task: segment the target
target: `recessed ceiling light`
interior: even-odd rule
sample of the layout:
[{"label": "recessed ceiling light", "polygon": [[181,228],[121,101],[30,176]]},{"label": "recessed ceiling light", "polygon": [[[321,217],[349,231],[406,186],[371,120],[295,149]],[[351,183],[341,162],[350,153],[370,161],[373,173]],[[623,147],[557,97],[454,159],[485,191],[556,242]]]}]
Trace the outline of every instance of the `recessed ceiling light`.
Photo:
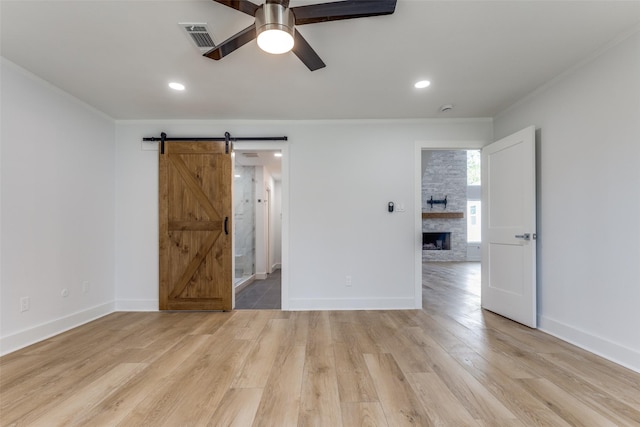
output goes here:
[{"label": "recessed ceiling light", "polygon": [[237,178],[241,178],[241,175],[237,174],[235,174],[234,177]]},{"label": "recessed ceiling light", "polygon": [[422,80],[417,82],[414,84],[414,87],[420,89],[428,87],[431,84],[430,81],[426,80]]},{"label": "recessed ceiling light", "polygon": [[282,157],[282,153],[280,152],[275,152],[274,155],[274,157]]},{"label": "recessed ceiling light", "polygon": [[176,82],[170,82],[169,85],[170,88],[178,91],[182,91],[185,90],[185,86],[183,84]]}]

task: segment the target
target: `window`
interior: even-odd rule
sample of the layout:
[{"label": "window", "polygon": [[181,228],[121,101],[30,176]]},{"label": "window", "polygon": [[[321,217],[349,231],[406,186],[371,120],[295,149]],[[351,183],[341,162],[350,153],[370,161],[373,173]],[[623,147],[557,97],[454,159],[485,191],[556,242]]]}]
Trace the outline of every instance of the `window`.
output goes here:
[{"label": "window", "polygon": [[481,200],[467,200],[467,242],[481,242]]},{"label": "window", "polygon": [[477,185],[481,185],[481,154],[480,150],[467,150],[467,186]]},{"label": "window", "polygon": [[481,242],[481,154],[481,150],[468,150],[467,155],[467,243],[474,243]]}]

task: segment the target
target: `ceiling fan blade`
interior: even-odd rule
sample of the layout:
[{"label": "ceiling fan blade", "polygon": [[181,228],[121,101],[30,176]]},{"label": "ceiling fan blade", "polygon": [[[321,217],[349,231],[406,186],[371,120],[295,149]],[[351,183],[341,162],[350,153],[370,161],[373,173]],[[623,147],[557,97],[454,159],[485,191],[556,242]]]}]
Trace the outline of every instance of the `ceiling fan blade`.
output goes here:
[{"label": "ceiling fan blade", "polygon": [[255,13],[259,6],[247,0],[214,0],[214,1],[232,8],[252,16],[255,16]]},{"label": "ceiling fan blade", "polygon": [[256,31],[255,24],[253,24],[223,42],[219,45],[202,55],[213,59],[218,60],[224,57],[256,38]]},{"label": "ceiling fan blade", "polygon": [[295,18],[295,24],[300,25],[346,19],[392,14],[395,10],[396,0],[348,0],[333,2],[294,7],[290,9],[294,14]]},{"label": "ceiling fan blade", "polygon": [[312,71],[325,67],[326,65],[318,55],[299,32],[296,29],[294,37],[294,46],[292,50],[295,55]]},{"label": "ceiling fan blade", "polygon": [[284,8],[288,8],[289,6],[289,0],[266,0],[266,4],[279,4],[283,6]]}]

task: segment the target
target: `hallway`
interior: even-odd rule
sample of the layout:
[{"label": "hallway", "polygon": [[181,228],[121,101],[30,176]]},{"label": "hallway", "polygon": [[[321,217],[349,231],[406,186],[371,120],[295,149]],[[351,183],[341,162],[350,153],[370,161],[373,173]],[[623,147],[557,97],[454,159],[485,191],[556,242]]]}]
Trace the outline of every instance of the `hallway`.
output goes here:
[{"label": "hallway", "polygon": [[262,309],[281,310],[281,270],[279,269],[268,275],[267,279],[261,280],[256,280],[236,294],[236,304],[235,309]]}]

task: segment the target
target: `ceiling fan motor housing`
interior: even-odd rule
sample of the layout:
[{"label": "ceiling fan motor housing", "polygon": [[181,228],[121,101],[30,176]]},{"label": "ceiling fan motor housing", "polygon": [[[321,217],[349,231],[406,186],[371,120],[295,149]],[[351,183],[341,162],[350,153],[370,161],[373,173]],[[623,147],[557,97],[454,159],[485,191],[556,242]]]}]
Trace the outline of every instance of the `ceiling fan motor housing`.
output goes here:
[{"label": "ceiling fan motor housing", "polygon": [[278,30],[285,31],[293,37],[294,35],[294,26],[295,18],[289,9],[278,3],[266,3],[257,10],[255,16],[255,24],[258,35],[263,32],[269,30]]}]

